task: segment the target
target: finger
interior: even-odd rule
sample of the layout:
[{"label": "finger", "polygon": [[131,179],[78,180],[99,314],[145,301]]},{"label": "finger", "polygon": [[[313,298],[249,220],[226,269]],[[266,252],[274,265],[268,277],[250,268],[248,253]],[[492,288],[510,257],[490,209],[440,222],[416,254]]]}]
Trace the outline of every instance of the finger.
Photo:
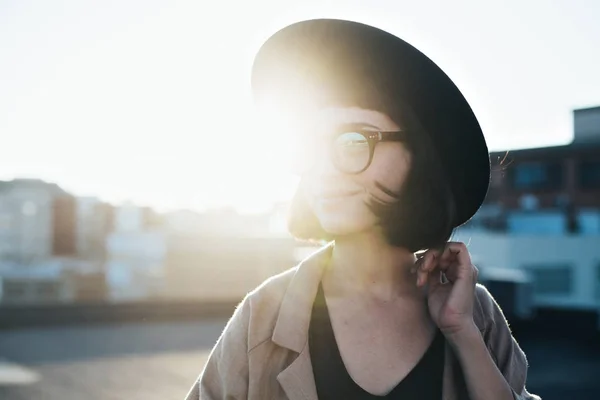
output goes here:
[{"label": "finger", "polygon": [[428,274],[427,279],[427,285],[430,290],[438,286],[439,285],[441,285],[440,276],[441,270],[437,269]]},{"label": "finger", "polygon": [[470,255],[466,247],[463,243],[455,242],[448,242],[443,252],[440,257],[440,263],[442,268],[446,269],[449,274],[458,278],[462,276],[468,277],[472,274],[473,268]]},{"label": "finger", "polygon": [[437,268],[439,261],[439,252],[436,250],[429,250],[424,256],[420,266],[417,271],[417,285],[422,286],[426,284],[428,279],[430,272]]},{"label": "finger", "polygon": [[461,242],[448,242],[445,247],[441,258],[446,258],[455,259],[460,265],[469,266],[473,263],[467,248],[465,244]]},{"label": "finger", "polygon": [[441,272],[443,272],[447,280],[451,282],[455,282],[458,278],[459,276],[457,272],[458,272],[458,268],[454,267],[453,265],[449,265],[445,268],[440,268]]},{"label": "finger", "polygon": [[428,251],[425,257],[420,269],[424,272],[428,273],[433,271],[438,266],[440,258],[441,252],[438,250],[433,250],[433,249]]},{"label": "finger", "polygon": [[418,259],[414,266],[412,267],[411,272],[416,274],[416,283],[418,287],[421,283],[421,278],[424,266],[427,262],[430,262],[428,260],[431,256],[428,251],[418,256]]},{"label": "finger", "polygon": [[450,252],[446,252],[441,256],[440,255],[439,260],[438,267],[439,271],[445,275],[448,280],[452,282],[456,280],[458,277],[459,266],[457,258]]},{"label": "finger", "polygon": [[434,288],[441,285],[450,284],[452,283],[452,280],[447,277],[444,272],[441,268],[436,268],[436,269],[429,273],[427,279],[427,284],[429,288]]},{"label": "finger", "polygon": [[410,270],[411,274],[415,274],[422,264],[425,258],[426,253],[420,253],[422,254],[417,254],[415,263],[412,266]]}]

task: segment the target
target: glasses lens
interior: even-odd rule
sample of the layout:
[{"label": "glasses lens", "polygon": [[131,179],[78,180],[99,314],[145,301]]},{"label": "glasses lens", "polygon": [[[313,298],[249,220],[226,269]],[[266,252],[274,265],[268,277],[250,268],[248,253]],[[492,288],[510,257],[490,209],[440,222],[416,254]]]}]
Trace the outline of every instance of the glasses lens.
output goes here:
[{"label": "glasses lens", "polygon": [[348,173],[356,173],[362,171],[367,165],[369,161],[370,155],[369,143],[367,139],[363,134],[356,132],[350,132],[339,135],[336,139],[333,146],[333,156],[336,166],[341,170]]}]

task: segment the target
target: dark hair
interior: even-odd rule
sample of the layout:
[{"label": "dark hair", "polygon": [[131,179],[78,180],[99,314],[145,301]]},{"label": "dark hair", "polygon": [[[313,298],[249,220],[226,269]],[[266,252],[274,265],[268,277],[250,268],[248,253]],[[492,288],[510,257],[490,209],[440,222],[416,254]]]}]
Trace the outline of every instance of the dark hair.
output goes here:
[{"label": "dark hair", "polygon": [[[377,217],[387,239],[391,245],[405,248],[412,252],[438,247],[448,241],[452,235],[456,218],[456,208],[450,185],[445,175],[442,164],[435,147],[408,105],[388,102],[385,91],[380,92],[372,89],[361,92],[361,97],[345,96],[334,101],[337,106],[354,106],[372,109],[386,113],[394,121],[409,132],[407,141],[403,142],[413,157],[408,175],[397,197],[397,201],[391,204],[384,204],[374,201],[367,204]],[[288,229],[293,236],[301,240],[318,241],[334,240],[335,236],[325,231],[310,208],[303,194],[299,189],[293,198],[288,219]],[[370,91],[372,95],[364,96]]]},{"label": "dark hair", "polygon": [[[457,210],[450,183],[445,174],[440,155],[428,132],[424,129],[419,117],[428,118],[432,116],[419,116],[413,110],[410,103],[420,104],[438,89],[435,83],[423,82],[417,91],[396,75],[401,71],[381,67],[388,61],[385,57],[373,56],[372,50],[358,38],[340,41],[340,46],[333,46],[325,53],[304,57],[304,48],[293,54],[282,58],[280,68],[264,77],[266,86],[273,88],[277,97],[277,104],[284,104],[288,110],[301,116],[327,106],[356,107],[383,112],[410,134],[405,144],[412,155],[411,168],[394,204],[369,203],[368,205],[377,217],[390,244],[408,249],[414,252],[443,245],[451,237],[457,218]],[[293,197],[287,226],[291,234],[300,239],[321,241],[336,238],[324,230],[300,191]],[[318,95],[314,96],[313,88]]]}]

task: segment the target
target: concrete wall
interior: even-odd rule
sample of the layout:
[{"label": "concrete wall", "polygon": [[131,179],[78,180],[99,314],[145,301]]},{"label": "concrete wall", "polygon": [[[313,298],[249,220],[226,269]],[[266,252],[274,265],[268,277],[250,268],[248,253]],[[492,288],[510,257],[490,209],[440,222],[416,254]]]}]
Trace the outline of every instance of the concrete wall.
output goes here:
[{"label": "concrete wall", "polygon": [[564,308],[589,309],[600,309],[600,235],[549,236],[496,234],[482,231],[475,231],[463,230],[458,233],[455,238],[468,244],[469,250],[476,262],[480,264],[482,268],[490,267],[523,269],[529,273],[533,274],[565,267],[570,268],[572,287],[568,294],[534,294],[535,305]]},{"label": "concrete wall", "polygon": [[222,238],[206,236],[174,236],[169,239],[167,262],[167,285],[163,296],[173,299],[190,299],[206,301],[237,301],[269,277],[294,266],[296,242],[289,238]]}]

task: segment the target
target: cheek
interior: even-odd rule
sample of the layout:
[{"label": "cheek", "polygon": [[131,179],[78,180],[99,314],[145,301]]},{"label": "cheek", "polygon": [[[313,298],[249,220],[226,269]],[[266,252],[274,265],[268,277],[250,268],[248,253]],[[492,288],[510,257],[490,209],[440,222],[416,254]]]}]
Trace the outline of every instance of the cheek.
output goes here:
[{"label": "cheek", "polygon": [[399,144],[396,146],[377,146],[371,166],[360,176],[362,184],[370,190],[382,193],[377,187],[376,183],[379,183],[394,193],[398,193],[401,189],[410,168],[410,154]]},{"label": "cheek", "polygon": [[310,207],[320,223],[322,228],[331,234],[338,235],[350,234],[368,229],[377,224],[377,219],[366,204],[369,200],[366,194],[361,194],[352,197],[331,203],[316,201],[313,199],[310,203]]}]

